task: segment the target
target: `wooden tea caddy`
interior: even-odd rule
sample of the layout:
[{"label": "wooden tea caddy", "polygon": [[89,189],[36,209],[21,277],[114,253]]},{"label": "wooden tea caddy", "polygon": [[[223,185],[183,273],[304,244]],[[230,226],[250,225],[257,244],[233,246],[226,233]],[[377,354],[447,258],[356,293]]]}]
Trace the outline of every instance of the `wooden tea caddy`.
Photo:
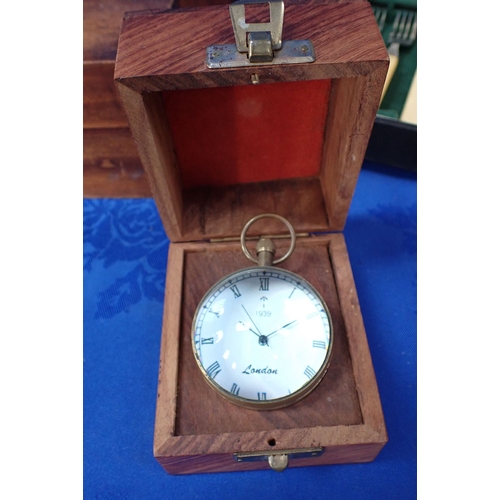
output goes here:
[{"label": "wooden tea caddy", "polygon": [[[145,11],[125,14],[120,37],[115,72],[117,87],[170,244],[168,260],[153,454],[167,472],[175,474],[266,469],[278,458],[289,459],[289,467],[373,461],[388,439],[373,367],[342,230],[344,226],[378,106],[388,64],[387,53],[369,4],[366,0],[335,1],[286,1],[282,40],[310,41],[315,53],[315,63],[269,63],[210,69],[207,65],[207,49],[235,43],[228,5],[173,11]],[[300,275],[313,284],[327,302],[334,323],[333,361],[322,383],[305,399],[287,408],[270,411],[245,410],[222,399],[205,383],[193,357],[190,335],[193,314],[204,293],[223,276],[252,264],[242,254],[238,239],[243,226],[252,216],[273,211],[290,220],[299,236],[294,254],[281,266]],[[253,234],[287,234],[281,223],[267,218],[265,226],[253,225]],[[255,21],[267,21],[261,11],[254,11]],[[278,252],[286,250],[287,240],[278,240]]]}]

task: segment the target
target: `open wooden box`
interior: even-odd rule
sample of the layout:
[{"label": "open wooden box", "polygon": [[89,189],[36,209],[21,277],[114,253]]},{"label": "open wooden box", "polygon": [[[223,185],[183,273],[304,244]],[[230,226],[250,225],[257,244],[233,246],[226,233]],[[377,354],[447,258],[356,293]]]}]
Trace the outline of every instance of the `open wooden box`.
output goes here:
[{"label": "open wooden box", "polygon": [[[372,461],[388,440],[374,372],[343,235],[343,229],[376,114],[388,64],[387,54],[369,3],[364,0],[338,1],[286,1],[283,40],[311,40],[317,61],[306,64],[263,65],[226,69],[207,69],[205,62],[207,46],[235,43],[227,5],[174,11],[129,13],[124,17],[114,76],[163,223],[171,242],[168,261],[154,447],[154,455],[169,473],[232,471],[270,468],[266,461],[236,461],[235,453],[262,452],[269,454],[321,446],[323,453],[315,457],[290,459],[290,466]],[[300,235],[295,252],[281,267],[299,273],[319,290],[331,312],[335,332],[332,363],[322,383],[304,400],[281,410],[255,411],[237,407],[216,395],[204,381],[192,354],[190,332],[196,306],[211,285],[228,273],[250,265],[235,240],[250,217],[267,212],[274,212],[288,219]],[[266,218],[265,233],[286,234],[278,222]],[[250,230],[254,235],[265,230],[257,224]],[[278,253],[288,244],[279,240]]]}]

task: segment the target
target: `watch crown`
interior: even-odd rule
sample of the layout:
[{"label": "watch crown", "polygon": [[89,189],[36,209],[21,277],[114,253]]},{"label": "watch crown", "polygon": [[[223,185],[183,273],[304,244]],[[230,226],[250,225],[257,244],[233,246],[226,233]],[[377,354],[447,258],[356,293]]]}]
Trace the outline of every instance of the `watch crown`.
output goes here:
[{"label": "watch crown", "polygon": [[258,242],[256,248],[256,252],[258,257],[259,265],[262,266],[272,266],[274,256],[276,251],[276,247],[273,241],[269,238],[265,237],[261,237]]},{"label": "watch crown", "polygon": [[276,247],[273,241],[269,238],[265,237],[261,237],[258,242],[256,247],[256,251],[258,255],[260,252],[269,252],[275,254],[276,250]]}]

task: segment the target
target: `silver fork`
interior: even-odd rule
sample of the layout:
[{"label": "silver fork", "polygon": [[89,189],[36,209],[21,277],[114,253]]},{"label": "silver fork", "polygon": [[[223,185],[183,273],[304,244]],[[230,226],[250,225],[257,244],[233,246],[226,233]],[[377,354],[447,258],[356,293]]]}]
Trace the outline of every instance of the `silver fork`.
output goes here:
[{"label": "silver fork", "polygon": [[387,14],[387,9],[385,8],[377,7],[373,6],[372,9],[376,20],[380,31],[382,32],[383,29],[385,25],[385,22]]},{"label": "silver fork", "polygon": [[396,13],[391,32],[390,32],[388,41],[389,45],[388,52],[390,60],[390,63],[381,99],[381,102],[385,94],[395,72],[399,61],[399,52],[400,46],[407,47],[412,45],[416,39],[417,31],[417,16],[415,12],[399,10]]}]

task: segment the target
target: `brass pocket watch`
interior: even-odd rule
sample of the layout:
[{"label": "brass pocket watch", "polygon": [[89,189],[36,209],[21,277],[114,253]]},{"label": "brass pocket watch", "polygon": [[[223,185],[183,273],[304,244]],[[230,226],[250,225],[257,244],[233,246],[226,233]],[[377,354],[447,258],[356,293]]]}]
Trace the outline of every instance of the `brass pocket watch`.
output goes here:
[{"label": "brass pocket watch", "polygon": [[[195,313],[192,328],[192,346],[197,363],[206,381],[219,395],[235,404],[249,409],[264,410],[278,409],[295,403],[306,396],[320,383],[328,368],[332,352],[333,332],[331,317],[325,302],[312,285],[299,275],[273,266],[286,260],[295,250],[296,236],[293,227],[287,220],[277,214],[262,214],[251,219],[245,226],[241,234],[241,246],[245,255],[257,265],[227,275],[210,288],[201,301]],[[269,217],[279,219],[287,226],[291,237],[290,247],[284,256],[274,261],[275,246],[271,238],[261,237],[256,246],[257,259],[251,255],[246,244],[246,235],[249,228],[256,220]]]}]

